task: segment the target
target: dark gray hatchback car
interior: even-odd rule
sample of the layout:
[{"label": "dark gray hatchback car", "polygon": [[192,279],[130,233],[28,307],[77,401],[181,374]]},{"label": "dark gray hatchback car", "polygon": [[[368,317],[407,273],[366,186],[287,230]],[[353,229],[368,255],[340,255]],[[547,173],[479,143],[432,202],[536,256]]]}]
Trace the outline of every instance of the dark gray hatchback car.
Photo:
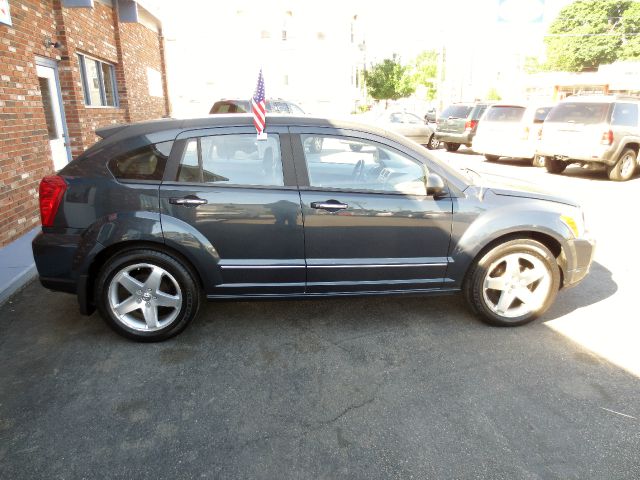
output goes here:
[{"label": "dark gray hatchback car", "polygon": [[[574,202],[543,193],[490,184],[441,164],[425,149],[394,134],[373,127],[319,119],[275,116],[266,118],[268,139],[257,141],[250,115],[223,115],[190,120],[161,120],[99,130],[102,139],[54,176],[43,178],[39,190],[43,230],[32,243],[41,283],[49,289],[77,294],[81,313],[90,314],[96,307],[109,325],[122,335],[141,341],[163,340],[180,332],[196,315],[202,300],[229,299],[303,298],[340,295],[437,294],[463,292],[473,311],[492,325],[521,325],[544,313],[560,288],[575,284],[589,272],[594,246],[585,231],[582,209]],[[323,151],[313,153],[302,147],[308,137],[323,137]]]}]

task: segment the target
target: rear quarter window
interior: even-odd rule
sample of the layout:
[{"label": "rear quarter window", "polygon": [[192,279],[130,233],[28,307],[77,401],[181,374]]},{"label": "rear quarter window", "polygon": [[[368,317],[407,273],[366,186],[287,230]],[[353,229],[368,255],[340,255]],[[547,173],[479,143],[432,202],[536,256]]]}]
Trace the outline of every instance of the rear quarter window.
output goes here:
[{"label": "rear quarter window", "polygon": [[164,173],[165,166],[173,144],[173,140],[143,147],[112,159],[109,163],[109,169],[117,180],[126,180],[161,181]]},{"label": "rear quarter window", "polygon": [[636,104],[628,103],[615,103],[613,112],[611,124],[619,126],[627,126],[634,127],[638,126],[638,108]]},{"label": "rear quarter window", "polygon": [[522,118],[525,111],[525,107],[511,106],[495,106],[490,108],[486,113],[484,120],[488,121],[497,122],[519,122]]},{"label": "rear quarter window", "polygon": [[562,103],[553,108],[545,121],[551,123],[567,123],[590,124],[597,124],[605,121],[610,107],[610,103],[584,103]]}]

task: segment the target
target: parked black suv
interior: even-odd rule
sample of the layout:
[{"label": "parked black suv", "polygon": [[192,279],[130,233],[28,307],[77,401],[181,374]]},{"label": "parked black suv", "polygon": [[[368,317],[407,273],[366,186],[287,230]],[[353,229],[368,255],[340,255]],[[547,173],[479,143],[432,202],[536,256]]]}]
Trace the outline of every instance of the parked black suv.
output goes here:
[{"label": "parked black suv", "polygon": [[[32,243],[41,283],[48,288],[77,294],[81,312],[89,315],[96,307],[109,325],[122,335],[141,341],[163,340],[178,333],[197,315],[201,300],[296,298],[351,295],[464,293],[472,309],[487,322],[498,325],[522,325],[543,313],[554,299],[559,288],[577,283],[588,273],[594,245],[585,233],[582,210],[572,201],[539,192],[490,185],[487,180],[474,180],[435,159],[427,150],[399,136],[371,126],[292,116],[267,116],[267,139],[258,141],[249,115],[219,115],[202,119],[153,121],[98,130],[101,140],[55,175],[43,178],[40,187],[42,231]],[[306,138],[322,137],[326,148],[316,154],[303,148]]]},{"label": "parked black suv", "polygon": [[440,115],[437,120],[435,133],[435,137],[441,142],[445,142],[445,146],[448,151],[453,152],[458,150],[461,144],[470,147],[480,119],[486,109],[491,104],[487,103],[454,103],[446,108]]}]

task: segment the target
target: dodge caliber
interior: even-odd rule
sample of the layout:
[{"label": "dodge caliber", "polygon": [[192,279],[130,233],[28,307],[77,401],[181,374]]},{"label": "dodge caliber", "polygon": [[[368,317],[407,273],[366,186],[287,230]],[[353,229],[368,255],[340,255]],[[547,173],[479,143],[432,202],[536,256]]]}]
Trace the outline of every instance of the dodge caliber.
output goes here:
[{"label": "dodge caliber", "polygon": [[[178,334],[196,317],[203,300],[302,298],[362,295],[462,293],[475,315],[496,326],[522,325],[544,314],[560,289],[574,285],[588,274],[595,245],[586,231],[582,209],[575,202],[535,190],[491,183],[477,175],[453,169],[410,140],[376,127],[312,118],[267,116],[267,139],[257,140],[250,115],[215,115],[202,119],[178,120],[169,119],[109,127],[96,132],[102,139],[57,173],[40,181],[41,231],[32,244],[41,283],[48,289],[77,294],[81,314],[91,314],[96,308],[108,324],[120,334],[139,341],[159,341]],[[324,140],[321,152],[303,148],[308,137]]]}]

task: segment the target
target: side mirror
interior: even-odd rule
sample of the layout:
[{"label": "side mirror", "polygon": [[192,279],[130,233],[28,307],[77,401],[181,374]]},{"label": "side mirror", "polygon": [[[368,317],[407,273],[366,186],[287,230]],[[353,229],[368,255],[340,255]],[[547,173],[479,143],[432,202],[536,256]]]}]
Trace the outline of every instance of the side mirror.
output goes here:
[{"label": "side mirror", "polygon": [[426,184],[426,188],[427,196],[432,196],[436,198],[442,194],[445,190],[445,185],[442,177],[437,174],[433,173],[429,173],[427,177]]}]

